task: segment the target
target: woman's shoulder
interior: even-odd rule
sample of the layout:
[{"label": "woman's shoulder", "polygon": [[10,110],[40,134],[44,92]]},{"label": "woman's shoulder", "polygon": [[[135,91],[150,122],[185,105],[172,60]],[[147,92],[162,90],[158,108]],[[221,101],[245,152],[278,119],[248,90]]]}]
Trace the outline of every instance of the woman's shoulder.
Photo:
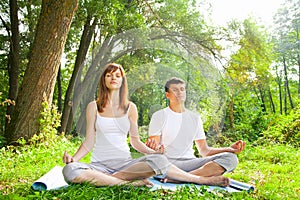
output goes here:
[{"label": "woman's shoulder", "polygon": [[95,99],[94,101],[89,102],[87,106],[87,110],[95,110],[96,112],[97,108],[97,104]]},{"label": "woman's shoulder", "polygon": [[130,115],[132,114],[137,113],[137,108],[136,104],[130,101],[129,100],[128,109],[127,113]]},{"label": "woman's shoulder", "polygon": [[138,109],[137,108],[136,104],[131,101],[129,101],[128,105],[128,109],[129,111],[133,109],[134,110]]},{"label": "woman's shoulder", "polygon": [[129,107],[132,106],[136,106],[136,104],[134,102],[130,101],[128,103]]},{"label": "woman's shoulder", "polygon": [[96,100],[94,100],[90,102],[89,101],[88,106],[94,105],[93,106],[97,105]]}]

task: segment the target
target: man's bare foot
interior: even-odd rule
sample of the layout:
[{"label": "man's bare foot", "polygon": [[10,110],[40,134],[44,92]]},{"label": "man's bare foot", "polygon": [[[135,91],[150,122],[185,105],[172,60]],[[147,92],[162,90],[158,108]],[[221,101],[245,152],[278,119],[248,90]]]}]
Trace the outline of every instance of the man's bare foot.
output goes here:
[{"label": "man's bare foot", "polygon": [[[222,176],[218,176],[204,177],[199,176],[200,180],[201,179],[199,183],[198,181],[198,184],[203,185],[220,186],[225,187],[229,186],[230,182],[228,178]],[[165,178],[166,179],[161,179],[160,182],[167,183],[184,183],[186,182],[174,180]]]},{"label": "man's bare foot", "polygon": [[166,178],[158,180],[163,183],[183,183],[180,181],[175,180],[171,179]]},{"label": "man's bare foot", "polygon": [[219,186],[225,187],[229,186],[230,183],[229,178],[222,176],[214,176],[210,177],[200,177],[200,178],[203,182],[202,184],[208,185]]}]

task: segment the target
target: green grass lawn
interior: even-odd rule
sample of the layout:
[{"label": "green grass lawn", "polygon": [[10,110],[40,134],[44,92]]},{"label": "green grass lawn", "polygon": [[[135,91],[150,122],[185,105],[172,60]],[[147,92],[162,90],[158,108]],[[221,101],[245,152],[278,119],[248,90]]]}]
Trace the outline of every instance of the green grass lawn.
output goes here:
[{"label": "green grass lawn", "polygon": [[[61,190],[37,192],[31,189],[31,184],[37,179],[57,165],[63,166],[62,157],[64,150],[68,150],[72,154],[76,151],[81,142],[78,138],[70,140],[63,137],[58,137],[53,141],[31,146],[1,148],[0,153],[1,162],[0,169],[0,199],[281,199],[300,199],[300,150],[291,146],[270,144],[262,146],[248,145],[244,152],[238,155],[240,162],[236,170],[225,175],[233,179],[255,185],[255,191],[250,193],[244,192],[238,193],[216,192],[209,193],[204,189],[197,189],[193,187],[183,188],[175,192],[160,190],[150,192],[148,188],[142,187],[121,186],[105,187],[95,187],[87,184],[73,185]],[[89,162],[88,156],[82,162]]]}]

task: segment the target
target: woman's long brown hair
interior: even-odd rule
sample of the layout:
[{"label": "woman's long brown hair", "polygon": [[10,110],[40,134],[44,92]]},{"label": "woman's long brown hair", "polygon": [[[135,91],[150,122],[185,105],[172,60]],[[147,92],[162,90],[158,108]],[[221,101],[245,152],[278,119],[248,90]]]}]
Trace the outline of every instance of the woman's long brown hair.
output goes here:
[{"label": "woman's long brown hair", "polygon": [[106,85],[105,82],[105,77],[107,73],[112,73],[120,69],[122,78],[122,84],[120,88],[119,95],[119,109],[120,109],[124,110],[124,114],[127,110],[129,105],[128,94],[128,88],[127,81],[123,67],[119,64],[114,63],[110,63],[105,66],[105,67],[103,72],[100,78],[98,94],[98,97],[96,101],[98,110],[101,114],[104,110],[105,105],[106,106],[108,102],[108,98],[109,90]]}]

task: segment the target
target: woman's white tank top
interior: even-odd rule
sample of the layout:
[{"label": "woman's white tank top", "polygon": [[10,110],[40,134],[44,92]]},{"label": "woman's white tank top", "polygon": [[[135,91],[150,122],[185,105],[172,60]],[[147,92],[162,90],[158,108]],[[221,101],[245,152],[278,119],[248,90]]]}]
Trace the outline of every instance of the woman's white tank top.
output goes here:
[{"label": "woman's white tank top", "polygon": [[[96,133],[94,149],[93,149],[91,161],[94,162],[98,162],[110,160],[115,159],[127,159],[131,157],[130,150],[128,145],[127,138],[130,127],[130,122],[128,116],[128,110],[125,115],[121,117],[115,117],[117,118],[109,117],[102,117],[97,111],[97,115],[95,125]],[[130,105],[128,109],[129,111]]]}]

